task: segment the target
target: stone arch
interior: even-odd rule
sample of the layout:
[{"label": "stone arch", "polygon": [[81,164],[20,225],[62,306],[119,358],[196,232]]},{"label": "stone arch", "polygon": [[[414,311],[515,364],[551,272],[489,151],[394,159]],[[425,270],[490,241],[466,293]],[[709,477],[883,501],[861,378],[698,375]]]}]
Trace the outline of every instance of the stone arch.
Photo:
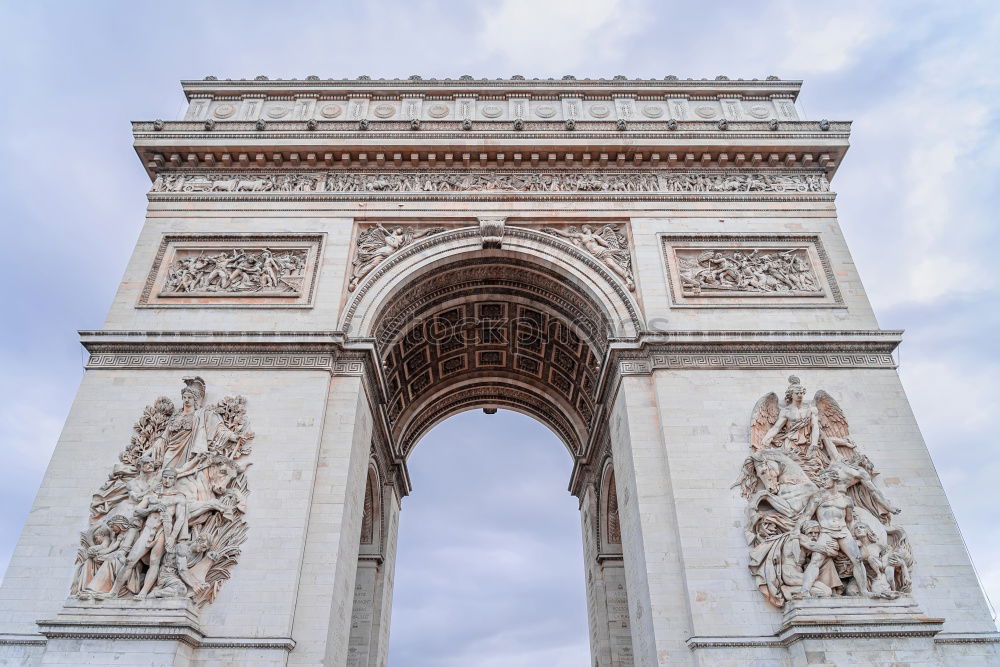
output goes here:
[{"label": "stone arch", "polygon": [[370,272],[357,288],[342,320],[342,328],[353,337],[372,340],[386,379],[385,408],[391,434],[405,458],[428,429],[455,413],[479,407],[512,409],[532,417],[549,427],[576,458],[583,454],[592,433],[601,368],[612,338],[635,336],[642,328],[638,307],[625,285],[591,256],[559,238],[532,229],[508,226],[501,249],[484,249],[478,226],[436,233],[401,250]]},{"label": "stone arch", "polygon": [[457,260],[469,258],[485,262],[495,257],[516,257],[535,265],[549,267],[573,284],[589,302],[600,305],[612,327],[608,333],[615,337],[634,337],[644,329],[640,308],[634,296],[608,268],[587,253],[558,237],[531,228],[507,225],[501,249],[483,249],[480,227],[463,227],[434,234],[417,241],[390,257],[364,277],[345,307],[340,329],[356,337],[370,336],[375,323],[388,300],[405,287],[407,281]]},{"label": "stone arch", "polygon": [[618,509],[619,505],[615,480],[615,472],[613,463],[609,456],[603,465],[599,484],[598,501],[599,512],[598,525],[598,539],[600,556],[615,555],[621,556],[622,552],[621,528]]},{"label": "stone arch", "polygon": [[383,491],[381,479],[376,461],[372,459],[369,463],[367,472],[366,483],[363,499],[363,507],[360,540],[360,554],[378,554],[382,551],[383,535]]}]

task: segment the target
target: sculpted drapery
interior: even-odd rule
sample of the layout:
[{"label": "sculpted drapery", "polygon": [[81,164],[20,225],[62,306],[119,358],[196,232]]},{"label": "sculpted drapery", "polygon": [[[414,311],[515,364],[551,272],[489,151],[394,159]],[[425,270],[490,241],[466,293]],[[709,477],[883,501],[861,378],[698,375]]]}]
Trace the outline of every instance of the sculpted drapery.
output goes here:
[{"label": "sculpted drapery", "polygon": [[787,600],[814,597],[859,596],[891,599],[910,591],[913,558],[905,532],[891,521],[899,511],[875,482],[878,472],[850,437],[847,419],[835,400],[824,391],[818,391],[812,402],[804,401],[805,389],[793,375],[782,402],[774,392],[759,399],[751,417],[750,440],[752,454],[744,462],[742,476],[736,485],[747,502],[746,536],[751,549],[749,565],[755,584],[769,602],[781,608]]},{"label": "sculpted drapery", "polygon": [[246,538],[245,501],[248,491],[245,473],[248,466],[236,461],[250,453],[253,436],[246,422],[244,397],[228,397],[213,406],[205,405],[206,385],[200,377],[185,378],[180,411],[164,396],[148,407],[134,428],[135,433],[102,488],[93,496],[89,529],[83,532],[71,593],[81,599],[98,601],[129,596],[190,599],[199,606],[212,602],[239,555],[239,547]]}]

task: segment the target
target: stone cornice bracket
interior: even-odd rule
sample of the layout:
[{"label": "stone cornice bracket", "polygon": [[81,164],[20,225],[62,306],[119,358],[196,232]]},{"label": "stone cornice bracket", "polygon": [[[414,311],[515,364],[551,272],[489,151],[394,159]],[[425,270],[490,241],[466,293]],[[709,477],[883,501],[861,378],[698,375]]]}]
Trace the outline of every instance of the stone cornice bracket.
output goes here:
[{"label": "stone cornice bracket", "polygon": [[478,217],[483,249],[500,249],[502,244],[502,240],[505,230],[506,217],[487,216],[483,217]]}]

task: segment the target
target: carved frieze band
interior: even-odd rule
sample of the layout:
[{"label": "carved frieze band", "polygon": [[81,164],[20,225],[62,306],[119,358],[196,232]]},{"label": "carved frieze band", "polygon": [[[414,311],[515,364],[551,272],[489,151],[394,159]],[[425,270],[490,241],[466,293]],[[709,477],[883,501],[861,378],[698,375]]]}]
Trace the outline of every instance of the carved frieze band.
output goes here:
[{"label": "carved frieze band", "polygon": [[502,172],[494,170],[481,172],[469,171],[439,172],[369,172],[213,173],[163,173],[158,175],[150,191],[151,198],[185,196],[212,197],[265,195],[272,198],[349,195],[353,199],[362,196],[452,196],[513,193],[520,195],[555,196],[608,196],[650,194],[685,195],[829,195],[829,182],[823,173],[670,172],[659,170],[610,171],[606,170]]},{"label": "carved frieze band", "polygon": [[[340,362],[335,363],[335,355],[328,353],[257,353],[247,352],[217,353],[207,352],[203,353],[187,352],[169,353],[119,352],[91,353],[86,369],[142,369],[146,368],[171,369],[319,370],[349,370],[350,366]],[[355,374],[362,374],[361,362],[352,362],[360,365]]]},{"label": "carved frieze band", "polygon": [[675,306],[704,308],[785,307],[842,307],[844,303],[829,258],[817,234],[798,235],[772,234],[749,235],[731,234],[698,234],[678,235],[664,234],[661,238],[671,297]]},{"label": "carved frieze band", "polygon": [[308,307],[312,305],[324,235],[217,234],[213,235],[164,235],[138,303],[138,307],[190,307],[194,306],[233,307]]}]

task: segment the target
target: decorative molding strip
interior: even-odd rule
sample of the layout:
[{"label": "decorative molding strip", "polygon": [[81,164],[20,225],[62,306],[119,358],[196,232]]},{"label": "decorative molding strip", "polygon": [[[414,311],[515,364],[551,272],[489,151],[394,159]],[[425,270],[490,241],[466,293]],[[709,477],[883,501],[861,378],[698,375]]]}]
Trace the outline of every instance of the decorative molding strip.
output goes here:
[{"label": "decorative molding strip", "polygon": [[288,235],[268,234],[171,234],[163,236],[136,307],[147,307],[306,308],[311,307],[317,282],[325,234]]},{"label": "decorative molding strip", "polygon": [[[853,353],[838,352],[816,353],[783,353],[767,352],[718,354],[705,351],[684,353],[679,352],[651,354],[651,364],[653,369],[737,369],[746,370],[792,368],[896,368],[895,361],[891,354]],[[624,361],[622,374],[637,374],[624,372]]]},{"label": "decorative molding strip", "polygon": [[944,644],[990,643],[1000,643],[1000,632],[978,632],[972,633],[950,632],[942,632],[935,637],[935,643]]},{"label": "decorative molding strip", "polygon": [[45,635],[6,633],[0,634],[0,645],[45,645],[47,641]]},{"label": "decorative molding strip", "polygon": [[168,640],[179,641],[195,648],[210,649],[234,648],[241,649],[256,649],[292,651],[297,643],[290,637],[206,637],[195,626],[173,626],[165,624],[147,625],[138,624],[90,623],[74,623],[49,620],[38,622],[42,635],[39,640],[23,641],[13,641],[7,640],[8,635],[0,636],[0,645],[9,644],[44,644],[50,639],[59,638],[144,641],[155,640]]},{"label": "decorative molding strip", "polygon": [[264,353],[248,352],[242,353],[176,352],[174,353],[92,353],[85,367],[90,370],[155,368],[160,369],[214,369],[259,370],[327,370],[339,375],[346,374],[361,374],[345,372],[351,367],[336,362],[333,354],[284,352],[278,353]]}]

